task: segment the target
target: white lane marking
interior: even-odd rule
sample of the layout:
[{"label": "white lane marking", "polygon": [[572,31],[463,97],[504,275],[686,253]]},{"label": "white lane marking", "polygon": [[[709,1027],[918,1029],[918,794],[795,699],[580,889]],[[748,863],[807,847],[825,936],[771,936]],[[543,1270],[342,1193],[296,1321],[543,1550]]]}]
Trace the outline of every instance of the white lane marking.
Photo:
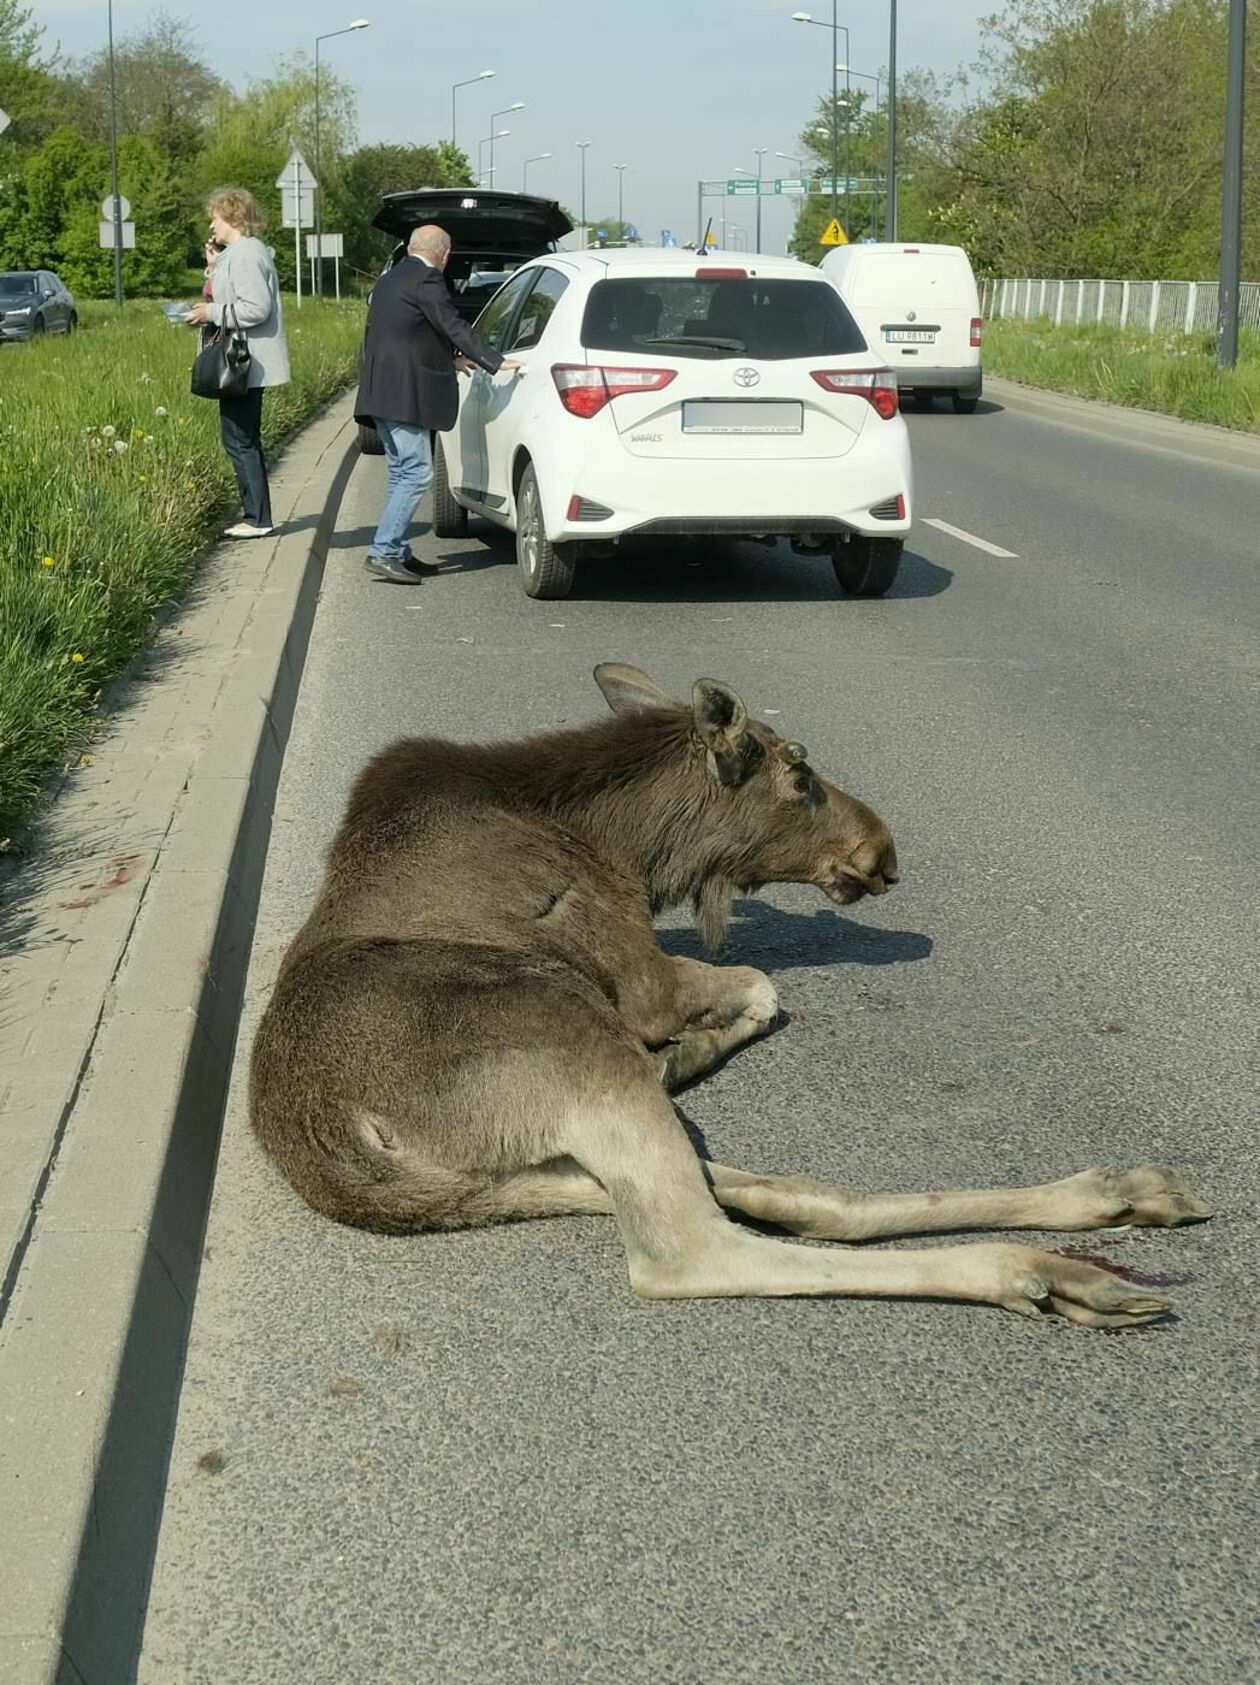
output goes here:
[{"label": "white lane marking", "polygon": [[924,524],[929,525],[994,556],[1006,559],[1019,559],[1016,554],[938,518],[924,517]]}]

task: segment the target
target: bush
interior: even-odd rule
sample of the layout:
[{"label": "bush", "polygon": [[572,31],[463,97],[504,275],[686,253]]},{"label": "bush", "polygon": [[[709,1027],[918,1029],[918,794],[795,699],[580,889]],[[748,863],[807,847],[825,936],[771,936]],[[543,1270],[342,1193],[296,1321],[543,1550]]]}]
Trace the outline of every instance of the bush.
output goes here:
[{"label": "bush", "polygon": [[[0,405],[0,840],[35,799],[45,778],[82,736],[102,686],[146,641],[156,609],[178,597],[198,555],[236,488],[219,440],[217,406],[188,395],[194,334],[166,323],[156,303],[126,306],[82,305],[80,333],[0,348],[5,377]],[[363,322],[362,305],[309,302],[287,317],[294,380],[268,393],[264,409],[264,438],[271,449],[353,379]]]}]

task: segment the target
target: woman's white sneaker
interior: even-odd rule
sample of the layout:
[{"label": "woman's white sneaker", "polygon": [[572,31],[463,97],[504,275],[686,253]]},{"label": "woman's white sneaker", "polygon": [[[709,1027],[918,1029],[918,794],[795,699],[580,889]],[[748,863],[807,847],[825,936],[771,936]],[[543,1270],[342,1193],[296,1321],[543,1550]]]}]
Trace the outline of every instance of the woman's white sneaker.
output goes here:
[{"label": "woman's white sneaker", "polygon": [[251,523],[242,521],[225,530],[224,537],[240,539],[252,539],[261,538],[272,534],[276,529],[272,526],[258,526]]}]

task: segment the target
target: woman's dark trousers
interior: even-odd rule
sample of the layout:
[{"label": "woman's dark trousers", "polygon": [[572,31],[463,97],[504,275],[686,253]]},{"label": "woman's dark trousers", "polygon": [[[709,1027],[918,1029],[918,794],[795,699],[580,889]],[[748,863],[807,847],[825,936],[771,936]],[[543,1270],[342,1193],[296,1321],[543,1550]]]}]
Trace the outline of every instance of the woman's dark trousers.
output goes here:
[{"label": "woman's dark trousers", "polygon": [[234,469],[243,506],[243,519],[253,525],[268,527],[273,525],[266,465],[261,438],[263,387],[249,389],[242,397],[226,397],[220,400],[221,432],[222,443]]}]

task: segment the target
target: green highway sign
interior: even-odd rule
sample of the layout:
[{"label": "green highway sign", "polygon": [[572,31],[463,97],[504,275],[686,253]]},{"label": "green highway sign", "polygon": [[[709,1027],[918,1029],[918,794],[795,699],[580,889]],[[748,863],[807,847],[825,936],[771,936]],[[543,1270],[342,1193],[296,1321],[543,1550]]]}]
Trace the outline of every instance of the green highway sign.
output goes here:
[{"label": "green highway sign", "polygon": [[773,185],[773,191],[777,194],[799,194],[805,191],[806,184],[802,178],[775,178]]},{"label": "green highway sign", "polygon": [[754,178],[736,178],[727,180],[726,187],[727,196],[741,196],[746,195],[757,196],[759,192],[759,182]]}]

